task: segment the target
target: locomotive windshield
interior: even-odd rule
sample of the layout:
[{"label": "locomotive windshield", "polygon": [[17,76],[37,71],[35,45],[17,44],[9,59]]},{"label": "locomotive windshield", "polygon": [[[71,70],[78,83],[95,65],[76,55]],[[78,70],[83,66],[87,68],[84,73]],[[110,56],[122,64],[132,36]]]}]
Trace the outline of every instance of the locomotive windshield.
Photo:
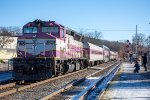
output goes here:
[{"label": "locomotive windshield", "polygon": [[49,32],[58,33],[58,27],[42,27],[42,32]]},{"label": "locomotive windshield", "polygon": [[24,28],[23,31],[25,33],[37,33],[37,27],[26,27],[28,28]]}]

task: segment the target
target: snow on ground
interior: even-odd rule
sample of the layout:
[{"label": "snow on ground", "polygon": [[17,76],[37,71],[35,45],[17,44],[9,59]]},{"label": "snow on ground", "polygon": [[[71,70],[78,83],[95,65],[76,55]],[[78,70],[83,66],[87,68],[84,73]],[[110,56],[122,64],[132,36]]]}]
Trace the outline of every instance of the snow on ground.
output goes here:
[{"label": "snow on ground", "polygon": [[150,100],[150,71],[145,72],[143,67],[142,66],[139,73],[133,73],[134,68],[134,64],[124,63],[123,63],[120,70],[119,71],[112,81],[108,87],[108,88],[100,100]]}]

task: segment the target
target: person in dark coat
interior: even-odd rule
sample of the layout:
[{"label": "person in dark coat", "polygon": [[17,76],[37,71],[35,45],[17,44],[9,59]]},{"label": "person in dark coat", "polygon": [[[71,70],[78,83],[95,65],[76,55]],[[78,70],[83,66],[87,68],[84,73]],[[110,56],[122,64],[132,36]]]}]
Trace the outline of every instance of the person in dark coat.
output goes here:
[{"label": "person in dark coat", "polygon": [[132,64],[133,56],[131,52],[129,55],[129,59],[131,65]]},{"label": "person in dark coat", "polygon": [[145,69],[146,72],[147,70],[147,65],[146,67],[147,61],[147,53],[144,53],[144,56],[142,56],[142,62]]},{"label": "person in dark coat", "polygon": [[137,62],[139,61],[136,61],[134,67],[135,67],[134,72],[135,73],[139,73],[140,67],[139,63]]}]

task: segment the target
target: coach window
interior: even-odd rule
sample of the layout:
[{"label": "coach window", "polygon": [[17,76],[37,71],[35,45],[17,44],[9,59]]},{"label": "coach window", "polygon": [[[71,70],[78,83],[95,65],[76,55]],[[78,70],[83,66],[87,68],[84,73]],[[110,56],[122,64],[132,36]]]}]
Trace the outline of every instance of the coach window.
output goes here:
[{"label": "coach window", "polygon": [[23,29],[24,33],[37,33],[37,27],[27,27],[29,28],[25,28]]},{"label": "coach window", "polygon": [[61,29],[62,38],[66,37],[65,36],[64,29]]},{"label": "coach window", "polygon": [[45,32],[52,33],[50,32],[54,33],[58,33],[58,27],[42,27],[42,32]]}]

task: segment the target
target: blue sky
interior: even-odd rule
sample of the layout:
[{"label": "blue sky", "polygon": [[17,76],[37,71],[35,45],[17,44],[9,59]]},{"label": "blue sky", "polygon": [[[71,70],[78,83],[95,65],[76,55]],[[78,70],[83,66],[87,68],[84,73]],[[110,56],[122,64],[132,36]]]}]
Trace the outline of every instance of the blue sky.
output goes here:
[{"label": "blue sky", "polygon": [[77,31],[81,30],[81,29],[85,31],[92,31],[94,30],[101,31],[103,35],[102,39],[111,40],[124,40],[129,39],[130,41],[132,37],[135,32],[130,30],[135,30],[136,23],[138,26],[139,33],[143,33],[147,36],[150,35],[150,24],[148,24],[150,21],[150,0],[0,0],[0,26],[19,26],[21,27],[28,22],[36,19],[47,20],[53,20],[63,25],[71,28]]}]

